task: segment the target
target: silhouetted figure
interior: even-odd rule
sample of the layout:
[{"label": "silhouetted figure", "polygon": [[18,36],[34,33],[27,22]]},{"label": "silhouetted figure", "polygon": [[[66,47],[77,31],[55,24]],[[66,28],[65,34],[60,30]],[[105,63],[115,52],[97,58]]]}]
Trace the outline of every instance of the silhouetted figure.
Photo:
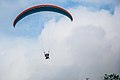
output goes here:
[{"label": "silhouetted figure", "polygon": [[50,59],[49,56],[49,50],[48,52],[44,52],[45,58],[46,59]]}]

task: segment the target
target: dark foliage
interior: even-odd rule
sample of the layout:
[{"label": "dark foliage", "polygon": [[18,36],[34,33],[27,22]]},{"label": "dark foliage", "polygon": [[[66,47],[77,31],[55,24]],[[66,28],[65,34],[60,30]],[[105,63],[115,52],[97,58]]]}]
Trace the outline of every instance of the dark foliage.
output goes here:
[{"label": "dark foliage", "polygon": [[104,80],[120,80],[120,76],[116,74],[112,73],[114,74],[105,74],[104,76]]}]

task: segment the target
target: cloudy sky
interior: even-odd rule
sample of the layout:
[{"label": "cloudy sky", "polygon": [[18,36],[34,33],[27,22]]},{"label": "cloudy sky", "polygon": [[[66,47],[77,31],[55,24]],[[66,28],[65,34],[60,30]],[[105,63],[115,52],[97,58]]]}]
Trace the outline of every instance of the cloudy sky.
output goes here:
[{"label": "cloudy sky", "polygon": [[[0,57],[0,80],[85,80],[87,77],[91,80],[102,80],[105,73],[109,74],[112,73],[120,74],[120,34],[120,0],[0,0]],[[60,14],[48,12],[39,13],[31,15],[22,20],[17,24],[16,28],[13,28],[13,22],[17,15],[22,11],[30,7],[39,4],[53,4],[61,7],[69,11],[72,15],[74,19],[72,23],[67,17]],[[45,60],[44,57],[43,51],[47,51],[50,50],[50,60]]]}]

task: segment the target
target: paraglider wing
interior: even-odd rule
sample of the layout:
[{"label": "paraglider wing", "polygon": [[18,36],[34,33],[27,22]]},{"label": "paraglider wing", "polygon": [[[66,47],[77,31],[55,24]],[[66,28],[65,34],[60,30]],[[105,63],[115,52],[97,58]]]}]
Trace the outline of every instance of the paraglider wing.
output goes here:
[{"label": "paraglider wing", "polygon": [[66,16],[72,21],[73,21],[73,19],[70,13],[64,9],[60,7],[53,5],[48,4],[46,5],[39,5],[31,7],[25,10],[18,15],[14,21],[13,26],[14,26],[14,28],[17,23],[18,22],[25,17],[31,14],[38,12],[45,11],[49,11],[56,12],[62,14]]}]

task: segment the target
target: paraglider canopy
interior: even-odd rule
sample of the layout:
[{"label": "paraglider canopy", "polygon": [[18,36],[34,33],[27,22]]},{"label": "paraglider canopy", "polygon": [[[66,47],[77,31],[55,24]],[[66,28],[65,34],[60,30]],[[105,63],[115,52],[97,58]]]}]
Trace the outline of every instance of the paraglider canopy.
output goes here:
[{"label": "paraglider canopy", "polygon": [[38,12],[45,11],[49,11],[56,12],[62,14],[66,16],[72,21],[73,21],[73,18],[71,14],[66,10],[60,7],[54,5],[48,4],[43,4],[45,5],[41,4],[43,5],[39,5],[31,7],[25,10],[18,15],[14,21],[13,26],[15,27],[17,23],[18,22],[25,17],[31,14]]}]

